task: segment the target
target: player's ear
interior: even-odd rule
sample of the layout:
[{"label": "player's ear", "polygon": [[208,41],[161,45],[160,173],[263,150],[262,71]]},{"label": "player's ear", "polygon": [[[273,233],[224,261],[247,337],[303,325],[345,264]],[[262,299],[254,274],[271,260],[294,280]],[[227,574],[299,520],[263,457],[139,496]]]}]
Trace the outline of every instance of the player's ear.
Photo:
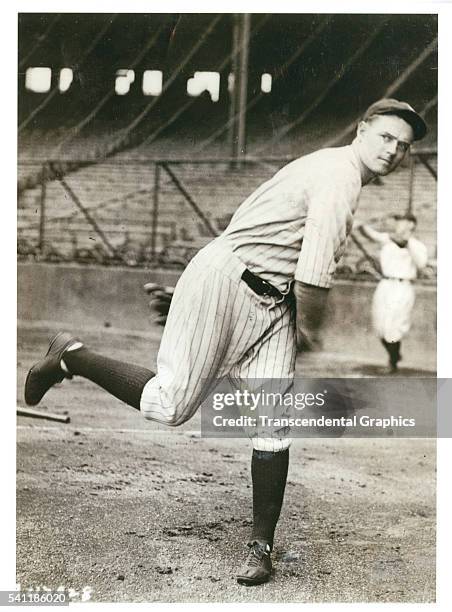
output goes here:
[{"label": "player's ear", "polygon": [[368,123],[364,121],[360,121],[358,124],[357,129],[357,135],[358,139],[367,131],[368,127]]}]

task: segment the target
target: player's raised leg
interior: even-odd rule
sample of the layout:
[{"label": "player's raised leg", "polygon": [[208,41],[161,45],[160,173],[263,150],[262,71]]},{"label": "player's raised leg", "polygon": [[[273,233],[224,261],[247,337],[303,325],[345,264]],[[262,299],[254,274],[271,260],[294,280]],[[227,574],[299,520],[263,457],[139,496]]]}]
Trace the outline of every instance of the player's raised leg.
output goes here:
[{"label": "player's raised leg", "polygon": [[[177,411],[190,395],[191,405],[195,403],[199,394],[198,386],[202,384],[203,369],[195,366],[197,360],[210,367],[212,359],[207,355],[192,352],[205,331],[201,323],[206,317],[218,321],[216,309],[224,297],[222,290],[216,290],[207,270],[201,271],[191,263],[183,273],[175,291],[163,337],[160,362],[161,368],[154,387],[157,393],[158,413],[149,415],[145,412],[144,416],[169,424],[178,424],[189,418],[195,411],[186,405],[183,417],[176,422]],[[117,398],[138,410],[142,408],[143,392],[148,389],[144,403],[149,409],[149,388],[146,384],[156,376],[150,369],[135,364],[114,359],[92,351],[77,338],[65,332],[60,332],[51,341],[47,354],[29,370],[25,385],[25,402],[29,405],[36,405],[53,385],[76,376],[87,378]],[[223,284],[227,285],[226,277]]]},{"label": "player's raised leg", "polygon": [[192,417],[209,390],[209,383],[227,374],[231,368],[261,337],[270,322],[263,312],[258,317],[249,295],[251,291],[241,280],[243,267],[228,251],[213,244],[198,254],[185,270],[176,288],[158,354],[156,375],[149,369],[101,355],[90,350],[76,338],[66,333],[60,334],[53,340],[46,356],[29,371],[25,386],[25,401],[34,406],[53,385],[75,375],[89,379],[119,399],[142,411],[145,418],[170,425],[179,425]]},{"label": "player's raised leg", "polygon": [[152,371],[137,365],[117,360],[101,355],[90,350],[77,338],[66,332],[61,332],[52,339],[46,356],[30,369],[25,384],[25,400],[28,405],[36,405],[51,387],[67,378],[71,379],[75,374],[88,379],[97,384],[116,397],[133,407],[139,409],[142,392],[145,385],[154,375]]}]

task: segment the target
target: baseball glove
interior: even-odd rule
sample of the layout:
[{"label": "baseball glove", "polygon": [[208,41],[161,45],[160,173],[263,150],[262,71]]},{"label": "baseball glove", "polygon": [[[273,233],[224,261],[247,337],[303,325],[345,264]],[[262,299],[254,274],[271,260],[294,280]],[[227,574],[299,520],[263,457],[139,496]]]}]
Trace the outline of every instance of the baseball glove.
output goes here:
[{"label": "baseball glove", "polygon": [[150,282],[145,284],[143,288],[147,294],[151,296],[149,303],[152,315],[152,321],[157,324],[164,326],[166,322],[172,298],[174,291],[174,287],[167,286],[163,286]]}]

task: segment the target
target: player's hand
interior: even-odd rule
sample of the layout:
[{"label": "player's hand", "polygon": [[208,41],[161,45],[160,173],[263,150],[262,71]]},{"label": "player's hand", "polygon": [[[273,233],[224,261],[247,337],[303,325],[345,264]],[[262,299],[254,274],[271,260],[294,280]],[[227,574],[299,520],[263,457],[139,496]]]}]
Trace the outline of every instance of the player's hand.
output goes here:
[{"label": "player's hand", "polygon": [[296,300],[296,319],[297,349],[300,351],[316,351],[322,348],[319,334],[324,318],[326,307],[326,303],[329,289],[310,285],[304,283],[299,281],[295,281],[294,286],[294,293]]}]

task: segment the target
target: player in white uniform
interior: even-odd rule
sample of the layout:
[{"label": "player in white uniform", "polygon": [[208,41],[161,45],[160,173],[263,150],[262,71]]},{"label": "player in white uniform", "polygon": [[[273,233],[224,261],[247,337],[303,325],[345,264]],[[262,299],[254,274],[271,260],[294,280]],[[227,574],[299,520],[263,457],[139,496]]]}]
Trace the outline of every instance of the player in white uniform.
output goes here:
[{"label": "player in white uniform", "polygon": [[[62,333],[53,340],[46,356],[30,370],[25,386],[25,403],[35,406],[53,384],[74,375],[84,376],[143,413],[145,418],[172,426],[180,425],[192,416],[210,391],[213,382],[227,376],[238,386],[262,379],[282,380],[288,391],[293,380],[296,351],[316,348],[327,295],[335,268],[344,250],[346,238],[350,232],[361,188],[376,175],[386,175],[398,166],[413,140],[422,138],[426,131],[425,123],[408,104],[394,100],[382,100],[369,107],[359,125],[352,146],[321,150],[290,163],[254,192],[238,209],[225,232],[197,254],[187,267],[176,286],[158,354],[156,374],[145,368],[93,353],[71,334]],[[253,487],[253,526],[247,559],[237,578],[240,583],[250,585],[266,582],[270,576],[274,532],[282,505],[288,468],[290,439],[288,430],[247,428],[253,444],[251,468]]]},{"label": "player in white uniform", "polygon": [[367,225],[363,225],[359,228],[363,234],[371,240],[381,244],[380,263],[383,276],[376,289],[373,300],[372,309],[373,326],[377,335],[381,340],[389,355],[389,364],[391,373],[397,372],[398,363],[401,359],[401,341],[411,327],[411,316],[415,301],[415,291],[413,285],[419,271],[426,266],[428,258],[427,249],[424,244],[413,236],[417,221],[412,213],[394,216],[395,228],[393,233],[379,232]]}]

